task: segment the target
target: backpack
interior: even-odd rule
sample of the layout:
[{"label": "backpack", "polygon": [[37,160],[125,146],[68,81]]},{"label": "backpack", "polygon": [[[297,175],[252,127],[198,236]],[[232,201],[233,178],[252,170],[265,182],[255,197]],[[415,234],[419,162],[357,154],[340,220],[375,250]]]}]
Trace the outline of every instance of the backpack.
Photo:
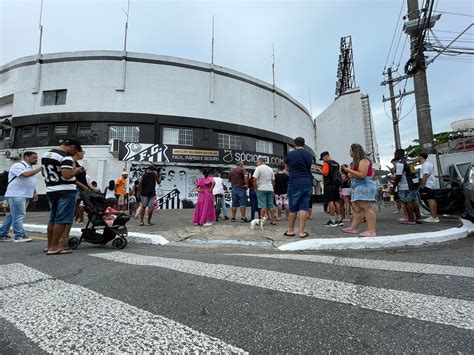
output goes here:
[{"label": "backpack", "polygon": [[9,181],[8,180],[9,171],[7,170],[6,170],[1,173],[0,174],[0,196],[4,196],[6,192]]},{"label": "backpack", "polygon": [[332,171],[331,174],[332,185],[337,188],[341,187],[343,183],[342,177],[340,171],[340,167],[338,163],[334,161],[330,161],[329,164],[331,171]]},{"label": "backpack", "polygon": [[413,161],[402,160],[403,167],[403,171],[405,174],[410,191],[411,190],[418,190],[419,188],[419,180],[416,175],[416,172],[415,165]]}]

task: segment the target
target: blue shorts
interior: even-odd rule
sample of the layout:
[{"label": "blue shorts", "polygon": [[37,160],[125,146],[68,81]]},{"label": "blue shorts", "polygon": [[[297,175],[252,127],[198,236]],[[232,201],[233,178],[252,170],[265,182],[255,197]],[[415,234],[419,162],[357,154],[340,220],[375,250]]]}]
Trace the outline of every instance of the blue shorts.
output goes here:
[{"label": "blue shorts", "polygon": [[270,209],[274,207],[274,192],[272,191],[258,191],[257,189],[256,194],[257,194],[258,208],[263,208]]},{"label": "blue shorts", "polygon": [[295,213],[299,211],[308,211],[309,209],[312,191],[312,184],[310,183],[307,184],[288,185],[288,192],[289,210],[291,213]]},{"label": "blue shorts", "polygon": [[398,192],[400,200],[405,203],[414,202],[416,202],[418,199],[418,195],[417,190],[403,190],[405,191],[400,191]]},{"label": "blue shorts", "polygon": [[240,207],[246,207],[247,203],[247,198],[246,189],[244,189],[236,187],[232,187],[231,193],[232,195],[232,206],[233,208]]},{"label": "blue shorts", "polygon": [[69,191],[49,192],[48,191],[47,195],[50,211],[49,218],[49,222],[47,222],[51,225],[58,224],[72,224],[75,213],[76,201],[76,190]]},{"label": "blue shorts", "polygon": [[141,201],[143,208],[149,207],[150,208],[154,208],[154,204],[155,196],[140,196]]}]

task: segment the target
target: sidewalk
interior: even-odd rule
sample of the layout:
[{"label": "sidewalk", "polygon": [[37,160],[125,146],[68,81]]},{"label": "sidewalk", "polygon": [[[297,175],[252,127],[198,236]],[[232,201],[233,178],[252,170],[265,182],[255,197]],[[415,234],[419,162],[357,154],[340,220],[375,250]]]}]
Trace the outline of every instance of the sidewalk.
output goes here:
[{"label": "sidewalk", "polygon": [[[321,205],[315,205],[313,211],[313,218],[308,221],[306,230],[310,236],[305,239],[284,236],[283,233],[287,230],[285,220],[275,225],[266,224],[263,231],[259,229],[255,230],[250,230],[250,223],[240,223],[239,219],[235,222],[220,220],[212,226],[194,226],[191,221],[194,209],[172,210],[160,210],[153,217],[154,226],[138,226],[138,220],[132,218],[127,225],[131,241],[159,244],[181,245],[206,246],[223,244],[228,245],[247,245],[259,247],[278,247],[282,250],[344,249],[345,244],[351,249],[357,249],[367,247],[378,248],[407,245],[419,245],[434,242],[444,241],[464,237],[473,232],[472,223],[460,229],[462,222],[456,217],[441,217],[441,223],[425,223],[421,225],[410,226],[399,224],[397,220],[401,215],[393,213],[395,209],[388,207],[381,207],[380,213],[376,207],[377,219],[377,238],[359,238],[341,232],[342,227],[332,228],[322,226],[328,219],[328,215],[323,212]],[[27,213],[25,221],[27,231],[40,232],[45,230],[48,218],[47,212]],[[80,228],[84,228],[85,224],[74,224],[75,233],[80,233]],[[384,236],[396,236],[395,241],[401,240],[401,242],[393,244],[393,237],[383,239]],[[416,243],[406,243],[402,240],[413,239],[417,239]],[[367,228],[365,223],[360,226],[360,232]],[[343,247],[336,246],[341,242]]]}]

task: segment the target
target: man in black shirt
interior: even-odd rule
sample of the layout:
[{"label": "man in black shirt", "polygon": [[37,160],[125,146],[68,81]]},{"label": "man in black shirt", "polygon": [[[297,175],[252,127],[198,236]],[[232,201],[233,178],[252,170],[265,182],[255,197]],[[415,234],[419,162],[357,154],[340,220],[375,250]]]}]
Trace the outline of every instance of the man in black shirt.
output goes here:
[{"label": "man in black shirt", "polygon": [[288,196],[287,194],[288,190],[288,185],[289,177],[285,170],[285,165],[281,164],[277,169],[277,173],[275,175],[275,185],[274,189],[276,206],[277,206],[277,220],[281,222],[282,212],[283,207],[286,212],[286,221],[289,217]]},{"label": "man in black shirt", "polygon": [[140,226],[144,226],[144,216],[147,208],[148,208],[147,217],[147,226],[154,225],[151,222],[154,210],[154,202],[156,194],[156,184],[161,182],[161,177],[158,170],[154,164],[150,164],[145,172],[141,178],[138,187],[138,193],[140,196],[142,207],[140,214]]}]

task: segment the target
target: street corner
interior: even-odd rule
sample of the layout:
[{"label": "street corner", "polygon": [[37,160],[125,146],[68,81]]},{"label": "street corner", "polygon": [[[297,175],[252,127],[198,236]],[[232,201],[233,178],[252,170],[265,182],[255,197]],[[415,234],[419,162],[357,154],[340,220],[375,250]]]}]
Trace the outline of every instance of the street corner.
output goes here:
[{"label": "street corner", "polygon": [[355,236],[343,238],[323,238],[302,240],[277,246],[280,251],[298,251],[311,250],[315,251],[330,250],[352,250],[398,248],[413,246],[420,246],[447,242],[468,237],[474,233],[474,224],[467,220],[461,220],[462,224],[461,226],[446,229],[432,232],[416,233],[404,234],[362,238]]}]

